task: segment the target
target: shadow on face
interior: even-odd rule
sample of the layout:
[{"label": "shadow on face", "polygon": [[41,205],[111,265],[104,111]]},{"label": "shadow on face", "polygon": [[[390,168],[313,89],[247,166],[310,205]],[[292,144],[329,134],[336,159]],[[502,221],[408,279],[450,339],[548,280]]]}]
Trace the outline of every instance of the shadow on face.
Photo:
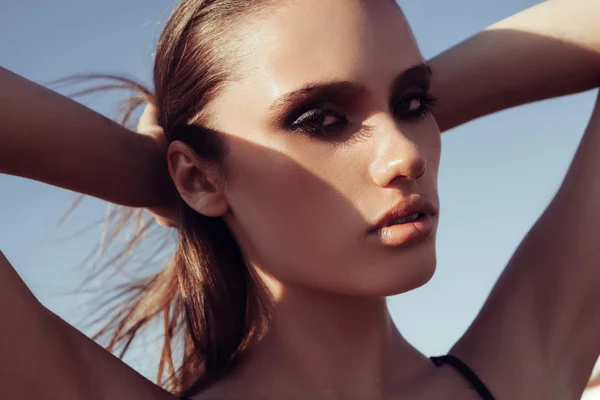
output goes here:
[{"label": "shadow on face", "polygon": [[[238,58],[236,79],[228,81],[208,108],[211,128],[224,134],[229,151],[223,170],[225,174],[222,189],[223,215],[249,263],[268,279],[272,290],[280,293],[290,287],[304,287],[353,296],[385,296],[410,290],[428,282],[435,269],[435,231],[421,240],[392,245],[386,244],[371,230],[382,216],[401,203],[420,197],[426,198],[437,208],[437,175],[440,153],[440,132],[429,110],[433,100],[428,92],[431,76],[402,12],[392,0],[304,0],[287,2],[268,13],[264,13],[237,30],[233,56]],[[194,208],[194,197],[206,195],[178,185],[180,192],[187,189],[186,200]],[[409,234],[419,228],[405,223],[400,234]]]}]

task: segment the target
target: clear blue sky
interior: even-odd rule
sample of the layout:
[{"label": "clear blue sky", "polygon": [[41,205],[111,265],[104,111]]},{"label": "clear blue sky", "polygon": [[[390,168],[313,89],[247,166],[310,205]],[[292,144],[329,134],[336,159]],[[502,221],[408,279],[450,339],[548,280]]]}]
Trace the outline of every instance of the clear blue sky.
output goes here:
[{"label": "clear blue sky", "polygon": [[[438,271],[431,282],[419,290],[389,299],[393,316],[408,339],[426,354],[444,353],[461,335],[473,319],[515,248],[547,205],[561,181],[583,132],[593,105],[594,93],[586,93],[511,110],[473,122],[444,135],[440,183],[442,213],[438,238]],[[104,72],[124,74],[149,83],[154,47],[161,28],[174,2],[162,0],[92,1],[58,0],[4,1],[0,18],[0,65],[37,82],[44,83],[76,73]],[[38,298],[52,310],[81,329],[80,321],[90,310],[82,303],[87,296],[67,294],[77,288],[87,271],[78,266],[99,239],[101,230],[95,229],[73,236],[77,231],[103,218],[107,203],[89,198],[68,223],[58,228],[59,219],[75,196],[70,192],[23,179],[0,175],[0,247]],[[539,2],[535,0],[400,0],[425,55],[430,57],[473,34],[490,24]],[[129,362],[146,375],[152,372],[152,344],[137,343]],[[109,96],[86,104],[107,115],[113,115],[116,109],[115,98]]]}]

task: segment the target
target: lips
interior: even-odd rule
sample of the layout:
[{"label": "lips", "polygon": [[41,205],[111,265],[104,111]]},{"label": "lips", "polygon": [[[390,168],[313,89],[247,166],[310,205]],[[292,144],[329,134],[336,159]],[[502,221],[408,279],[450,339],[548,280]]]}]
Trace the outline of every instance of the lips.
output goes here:
[{"label": "lips", "polygon": [[427,199],[421,196],[414,196],[400,202],[377,220],[379,221],[370,228],[369,232],[372,233],[387,227],[399,224],[407,224],[429,216],[434,217],[437,215],[437,211],[434,205]]}]

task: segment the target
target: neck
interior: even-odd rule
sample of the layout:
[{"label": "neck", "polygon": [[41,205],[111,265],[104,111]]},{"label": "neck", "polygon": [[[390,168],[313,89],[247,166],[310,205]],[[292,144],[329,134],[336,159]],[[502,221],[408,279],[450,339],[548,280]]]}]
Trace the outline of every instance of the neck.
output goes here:
[{"label": "neck", "polygon": [[[336,295],[304,289],[287,290],[274,305],[269,331],[265,337],[249,354],[240,369],[245,382],[257,382],[261,392],[273,394],[280,391],[298,394],[297,398],[328,399],[387,399],[393,393],[397,393],[397,388],[417,378],[432,367],[426,358],[406,342],[393,324],[384,298],[362,298]],[[270,383],[264,382],[267,375]]]}]

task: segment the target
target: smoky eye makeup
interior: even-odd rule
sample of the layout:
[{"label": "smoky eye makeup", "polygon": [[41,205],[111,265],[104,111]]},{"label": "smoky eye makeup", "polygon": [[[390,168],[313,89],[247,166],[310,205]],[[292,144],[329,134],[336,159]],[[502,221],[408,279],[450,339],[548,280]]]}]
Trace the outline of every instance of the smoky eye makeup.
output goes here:
[{"label": "smoky eye makeup", "polygon": [[287,130],[298,133],[302,133],[317,137],[322,136],[329,135],[335,132],[340,132],[349,126],[349,122],[345,112],[341,106],[330,103],[318,103],[314,104],[309,104],[301,106],[296,109],[291,111],[285,118],[283,127]]},{"label": "smoky eye makeup", "polygon": [[[301,87],[278,98],[268,109],[274,113],[275,125],[278,129],[294,133],[302,133],[309,136],[322,137],[326,135],[333,138],[336,133],[342,133],[351,125],[351,116],[363,114],[368,107],[369,96],[372,94],[367,87],[357,82],[344,81],[315,82]],[[414,65],[396,76],[391,83],[390,91],[389,108],[396,118],[403,121],[415,121],[431,113],[436,100],[429,92],[429,88],[432,74],[431,69],[426,63]]]},{"label": "smoky eye makeup", "polygon": [[348,124],[349,118],[360,106],[361,99],[365,99],[366,88],[356,83],[341,81],[327,82],[308,85],[285,95],[278,99],[269,109],[275,114],[276,126],[281,129],[293,132],[307,133],[313,135],[328,133],[345,128]]},{"label": "smoky eye makeup", "polygon": [[429,92],[432,76],[432,71],[429,65],[423,63],[410,68],[400,75],[393,81],[391,89],[392,94],[390,98],[389,107],[391,111],[399,121],[417,121],[427,116],[432,115],[437,99]]},{"label": "smoky eye makeup", "polygon": [[408,121],[417,120],[421,118],[432,114],[434,108],[437,102],[437,98],[436,98],[428,92],[427,87],[410,86],[402,90],[390,99],[390,109],[397,118],[404,121]]}]

